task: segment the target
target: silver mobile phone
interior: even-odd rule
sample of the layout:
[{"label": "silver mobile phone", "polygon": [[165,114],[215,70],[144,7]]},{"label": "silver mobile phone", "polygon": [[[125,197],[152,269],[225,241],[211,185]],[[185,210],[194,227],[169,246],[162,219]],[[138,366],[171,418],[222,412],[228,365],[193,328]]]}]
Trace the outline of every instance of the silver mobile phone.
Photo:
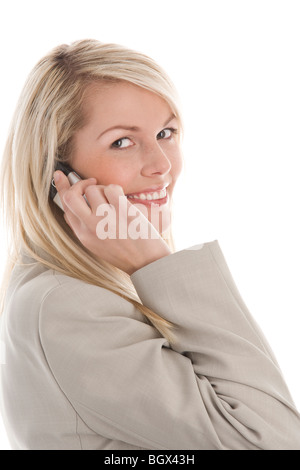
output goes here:
[{"label": "silver mobile phone", "polygon": [[[71,185],[72,185],[81,180],[81,178],[71,167],[66,164],[59,162],[57,162],[55,169],[55,171],[58,170],[62,171],[68,178],[69,181]],[[63,207],[58,193],[54,182],[54,178],[53,177],[50,188],[50,193],[49,195],[51,200],[53,200],[63,211]]]}]

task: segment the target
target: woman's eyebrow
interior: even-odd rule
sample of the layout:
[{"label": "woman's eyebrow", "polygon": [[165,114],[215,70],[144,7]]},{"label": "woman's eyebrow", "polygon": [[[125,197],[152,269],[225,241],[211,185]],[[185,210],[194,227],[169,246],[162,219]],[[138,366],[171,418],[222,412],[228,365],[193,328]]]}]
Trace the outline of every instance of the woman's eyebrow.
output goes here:
[{"label": "woman's eyebrow", "polygon": [[174,118],[176,118],[175,114],[173,112],[168,119],[163,125],[163,127],[167,126]]},{"label": "woman's eyebrow", "polygon": [[[120,129],[121,130],[127,130],[136,132],[141,130],[139,127],[135,126],[117,125],[112,127],[111,127],[102,132],[97,138],[97,140],[103,136],[106,133],[112,130]],[[171,114],[171,115],[163,125],[163,127],[164,127],[176,117],[174,113]]]}]

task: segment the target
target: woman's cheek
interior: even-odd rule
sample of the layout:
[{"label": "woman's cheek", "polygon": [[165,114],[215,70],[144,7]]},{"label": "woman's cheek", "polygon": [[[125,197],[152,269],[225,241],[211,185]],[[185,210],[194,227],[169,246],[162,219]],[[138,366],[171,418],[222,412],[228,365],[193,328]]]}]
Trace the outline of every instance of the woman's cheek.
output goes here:
[{"label": "woman's cheek", "polygon": [[97,168],[95,170],[96,173],[95,176],[97,178],[98,184],[106,185],[111,184],[116,184],[121,185],[123,189],[126,194],[126,188],[135,180],[136,176],[132,171],[132,169],[127,165],[123,165],[118,162],[117,164],[111,161],[108,163],[104,162]]},{"label": "woman's cheek", "polygon": [[183,157],[182,152],[178,150],[173,156],[170,160],[171,162],[171,172],[173,181],[176,181],[179,176],[181,173],[183,166]]}]

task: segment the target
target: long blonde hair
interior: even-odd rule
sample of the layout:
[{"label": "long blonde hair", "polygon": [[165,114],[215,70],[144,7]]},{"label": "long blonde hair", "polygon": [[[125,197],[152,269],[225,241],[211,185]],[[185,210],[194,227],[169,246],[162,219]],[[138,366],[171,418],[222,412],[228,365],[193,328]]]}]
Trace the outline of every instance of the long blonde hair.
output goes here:
[{"label": "long blonde hair", "polygon": [[[91,284],[106,288],[126,299],[137,307],[168,340],[172,341],[171,324],[141,303],[128,275],[107,263],[97,261],[82,245],[74,235],[65,222],[62,213],[49,199],[49,189],[57,160],[68,161],[72,152],[73,135],[85,124],[82,108],[85,91],[90,83],[102,81],[127,81],[151,91],[163,97],[181,123],[177,96],[174,86],[163,70],[151,59],[143,54],[115,44],[104,44],[94,40],[81,40],[68,45],[60,45],[40,60],[29,75],[22,92],[12,122],[3,157],[1,174],[2,208],[5,216],[10,248],[2,286],[2,309],[4,304],[5,293],[13,266],[21,261],[21,255],[25,252],[38,262],[49,268]],[[172,236],[167,241],[173,249]]]}]

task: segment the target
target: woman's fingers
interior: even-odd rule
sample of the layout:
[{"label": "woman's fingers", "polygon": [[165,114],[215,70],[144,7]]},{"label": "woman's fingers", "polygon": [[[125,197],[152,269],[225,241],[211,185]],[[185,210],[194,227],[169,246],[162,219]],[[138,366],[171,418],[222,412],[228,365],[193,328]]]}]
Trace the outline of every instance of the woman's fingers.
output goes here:
[{"label": "woman's fingers", "polygon": [[55,185],[60,197],[65,213],[69,210],[79,217],[83,217],[91,214],[91,210],[86,201],[83,197],[88,186],[96,184],[96,178],[91,178],[86,180],[82,180],[71,186],[69,181],[67,177],[64,173],[60,171],[56,171],[54,174],[54,179]]},{"label": "woman's fingers", "polygon": [[114,184],[110,184],[105,187],[104,188],[104,193],[109,203],[115,206],[116,207],[118,207],[120,201],[119,197],[126,197],[124,194],[123,188],[119,185]]},{"label": "woman's fingers", "polygon": [[108,204],[108,202],[104,193],[104,190],[105,186],[101,185],[90,185],[86,188],[85,193],[85,195],[89,204],[93,214],[95,215],[100,204]]},{"label": "woman's fingers", "polygon": [[[126,197],[121,186],[113,184],[107,186],[97,185],[96,179],[82,180],[71,186],[67,178],[63,173],[58,171],[55,175],[54,181],[60,196],[65,212],[65,220],[83,245],[98,258],[108,262],[131,275],[136,270],[157,259],[170,254],[170,250],[160,236],[150,241],[147,236],[135,236],[141,233],[143,224],[145,224],[143,233],[148,233],[148,229],[151,224],[146,216],[142,217],[135,204],[131,204]],[[140,231],[136,232],[136,223],[131,228],[131,222],[137,217]],[[108,206],[111,210],[105,207],[106,212],[101,213],[101,204]],[[87,197],[87,203],[83,196]]]}]

